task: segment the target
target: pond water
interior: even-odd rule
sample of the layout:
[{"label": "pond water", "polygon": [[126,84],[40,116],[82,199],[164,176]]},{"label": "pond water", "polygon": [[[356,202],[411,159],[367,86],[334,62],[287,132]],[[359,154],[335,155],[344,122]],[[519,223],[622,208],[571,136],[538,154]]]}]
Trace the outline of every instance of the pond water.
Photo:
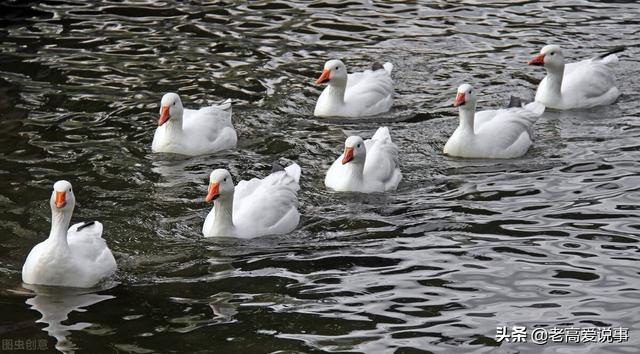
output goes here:
[{"label": "pond water", "polygon": [[[62,0],[0,4],[0,283],[0,340],[20,353],[20,343],[42,351],[101,353],[421,352],[452,353],[637,353],[640,346],[640,93],[640,5],[634,2],[548,1],[456,2],[280,1],[222,2],[205,5],[188,2],[119,1],[91,2]],[[535,145],[524,157],[505,161],[448,158],[440,151],[459,120],[452,104],[457,86],[466,81],[479,89],[479,110],[504,106],[512,94],[530,100],[545,71],[525,64],[546,43],[562,44],[570,61],[594,56],[615,45],[628,46],[615,70],[623,96],[612,106],[587,110],[546,114],[534,125]],[[72,181],[78,201],[72,221],[100,220],[120,268],[111,284],[87,291],[26,287],[21,282],[21,267],[30,249],[48,235],[50,225],[49,196],[53,182],[60,179]],[[211,205],[204,203],[210,170],[227,167],[236,181],[268,175],[273,161],[282,158],[301,164],[301,224],[292,234],[249,239],[204,239],[199,232]],[[234,99],[233,120],[239,136],[238,149],[209,156],[185,157],[149,153],[162,94],[177,91],[187,108]],[[362,70],[375,61],[393,62],[397,101],[390,112],[367,119],[320,119],[311,114],[322,87],[313,84],[328,58],[343,58],[349,70]],[[396,192],[370,195],[333,193],[323,187],[324,172],[341,151],[346,135],[357,134],[368,137],[380,126],[387,125],[399,150],[404,178]],[[505,343],[495,339],[498,326],[555,327],[628,327],[629,340],[610,343]]]}]

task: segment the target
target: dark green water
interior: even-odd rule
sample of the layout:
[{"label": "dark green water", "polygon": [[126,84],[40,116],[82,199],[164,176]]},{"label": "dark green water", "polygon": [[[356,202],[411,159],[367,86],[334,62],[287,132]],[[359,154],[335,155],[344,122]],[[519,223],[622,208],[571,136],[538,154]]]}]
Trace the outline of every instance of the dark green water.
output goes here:
[{"label": "dark green water", "polygon": [[[640,93],[640,5],[634,2],[467,2],[267,2],[198,4],[192,3],[46,1],[38,4],[3,2],[0,11],[0,341],[41,341],[48,352],[111,353],[414,352],[457,353],[637,353],[640,346]],[[509,161],[462,160],[442,156],[442,147],[457,124],[457,113],[451,106],[457,85],[468,81],[481,91],[479,109],[504,106],[512,94],[531,100],[543,70],[525,64],[546,43],[562,44],[571,60],[586,58],[615,45],[629,45],[615,71],[623,94],[615,105],[585,111],[547,114],[535,124],[535,145],[525,157]],[[247,240],[202,238],[199,230],[210,207],[203,202],[211,169],[227,167],[236,180],[267,175],[275,158],[295,160],[303,167],[300,227],[292,234]],[[119,266],[114,282],[94,292],[48,289],[24,289],[20,271],[29,250],[49,234],[49,192],[56,179],[72,181],[78,201],[73,221],[100,219]],[[177,91],[188,108],[232,98],[239,148],[218,155],[188,158],[149,153],[162,93]],[[313,84],[327,58],[342,57],[351,71],[368,67],[373,60],[394,62],[397,99],[390,113],[367,119],[319,119],[311,116],[320,88]],[[397,192],[380,195],[337,194],[324,190],[324,172],[340,152],[345,136],[355,133],[370,136],[380,125],[388,125],[400,150],[404,177]],[[537,327],[629,327],[630,341],[610,344],[566,344],[498,343],[495,339],[497,325]]]}]

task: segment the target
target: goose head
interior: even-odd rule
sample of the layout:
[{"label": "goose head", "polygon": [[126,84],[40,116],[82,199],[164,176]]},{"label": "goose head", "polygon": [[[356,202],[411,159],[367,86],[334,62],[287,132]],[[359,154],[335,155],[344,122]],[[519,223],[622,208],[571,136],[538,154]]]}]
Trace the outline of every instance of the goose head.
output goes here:
[{"label": "goose head", "polygon": [[162,98],[161,103],[160,114],[159,118],[158,125],[161,126],[165,123],[172,118],[177,119],[181,119],[183,112],[183,108],[181,100],[179,96],[175,93],[166,93]]},{"label": "goose head", "polygon": [[556,45],[547,45],[541,49],[540,54],[535,57],[528,62],[529,65],[544,66],[548,68],[558,68],[564,66],[564,58],[563,53],[560,47]]},{"label": "goose head", "polygon": [[231,175],[227,170],[223,169],[215,169],[210,175],[210,180],[209,184],[208,193],[206,197],[206,202],[210,202],[216,200],[226,200],[230,198],[233,200],[233,196],[235,187]]},{"label": "goose head", "polygon": [[315,82],[317,84],[328,83],[342,83],[346,84],[347,78],[347,71],[346,67],[342,61],[336,59],[330,60],[325,63],[324,69],[321,75]]},{"label": "goose head", "polygon": [[71,212],[73,211],[75,204],[75,197],[73,193],[72,186],[68,181],[64,180],[60,180],[55,183],[53,187],[53,191],[50,200],[50,206],[53,211],[60,211],[64,213]]},{"label": "goose head", "polygon": [[474,108],[475,110],[475,105],[477,100],[476,91],[471,85],[467,84],[461,84],[458,89],[456,97],[453,104],[454,107],[467,108]]},{"label": "goose head", "polygon": [[343,165],[350,162],[359,163],[364,164],[366,157],[366,150],[364,142],[362,138],[358,136],[351,136],[346,139],[342,162]]}]

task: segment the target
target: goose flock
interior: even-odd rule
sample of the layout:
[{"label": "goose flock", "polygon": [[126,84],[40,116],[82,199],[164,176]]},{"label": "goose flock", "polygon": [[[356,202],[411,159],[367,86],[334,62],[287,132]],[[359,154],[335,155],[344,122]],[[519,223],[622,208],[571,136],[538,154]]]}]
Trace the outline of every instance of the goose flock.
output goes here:
[{"label": "goose flock", "polygon": [[[493,159],[506,159],[524,156],[532,144],[532,127],[546,109],[560,110],[589,108],[614,103],[620,94],[611,67],[619,61],[615,54],[625,48],[617,48],[587,60],[565,64],[562,48],[548,44],[527,64],[545,67],[548,75],[539,83],[534,102],[503,109],[476,111],[478,92],[469,84],[462,84],[455,95],[454,106],[459,108],[459,124],[444,146],[444,154],[457,157]],[[214,204],[203,225],[202,232],[205,237],[220,236],[250,238],[258,236],[289,233],[297,227],[300,219],[298,208],[299,181],[302,173],[301,167],[295,163],[282,167],[262,179],[256,178],[234,184],[232,175],[226,169],[217,169],[211,172],[205,201]],[[96,221],[82,222],[69,227],[76,202],[71,183],[62,180],[55,183],[50,199],[51,229],[49,237],[31,249],[22,269],[22,281],[27,284],[87,288],[95,286],[115,273],[116,262],[102,235],[103,225]],[[179,95],[167,92],[161,99],[158,124],[151,147],[152,152],[178,154],[191,156],[209,154],[236,147],[237,135],[232,123],[231,101],[195,110],[185,109]],[[346,138],[343,152],[329,167],[324,180],[326,188],[340,192],[379,193],[396,190],[402,178],[398,158],[399,150],[392,140],[388,127],[380,127],[369,140],[356,135]],[[328,84],[317,100],[314,116],[364,117],[386,112],[393,106],[394,94],[391,63],[375,64],[369,70],[350,74],[341,60],[328,60],[315,84]]]}]

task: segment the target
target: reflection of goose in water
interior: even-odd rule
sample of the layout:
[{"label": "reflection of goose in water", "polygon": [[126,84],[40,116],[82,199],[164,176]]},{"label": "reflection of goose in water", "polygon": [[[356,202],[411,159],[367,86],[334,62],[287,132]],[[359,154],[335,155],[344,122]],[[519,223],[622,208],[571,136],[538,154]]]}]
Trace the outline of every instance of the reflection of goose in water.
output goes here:
[{"label": "reflection of goose in water", "polygon": [[213,319],[220,323],[230,322],[233,321],[238,312],[236,309],[237,305],[231,302],[233,299],[233,295],[230,293],[222,292],[211,296],[209,303],[208,303],[213,313]]},{"label": "reflection of goose in water", "polygon": [[26,300],[26,304],[30,305],[32,309],[36,310],[42,314],[42,317],[35,322],[48,324],[43,330],[56,339],[56,343],[55,348],[64,353],[74,353],[77,348],[75,344],[68,338],[72,331],[82,330],[92,325],[91,323],[81,322],[67,325],[61,323],[67,321],[71,312],[75,311],[82,312],[86,311],[86,307],[115,297],[110,295],[102,295],[90,292],[86,289],[72,288],[49,287],[24,284],[25,287],[35,292],[36,296],[30,298]]}]

